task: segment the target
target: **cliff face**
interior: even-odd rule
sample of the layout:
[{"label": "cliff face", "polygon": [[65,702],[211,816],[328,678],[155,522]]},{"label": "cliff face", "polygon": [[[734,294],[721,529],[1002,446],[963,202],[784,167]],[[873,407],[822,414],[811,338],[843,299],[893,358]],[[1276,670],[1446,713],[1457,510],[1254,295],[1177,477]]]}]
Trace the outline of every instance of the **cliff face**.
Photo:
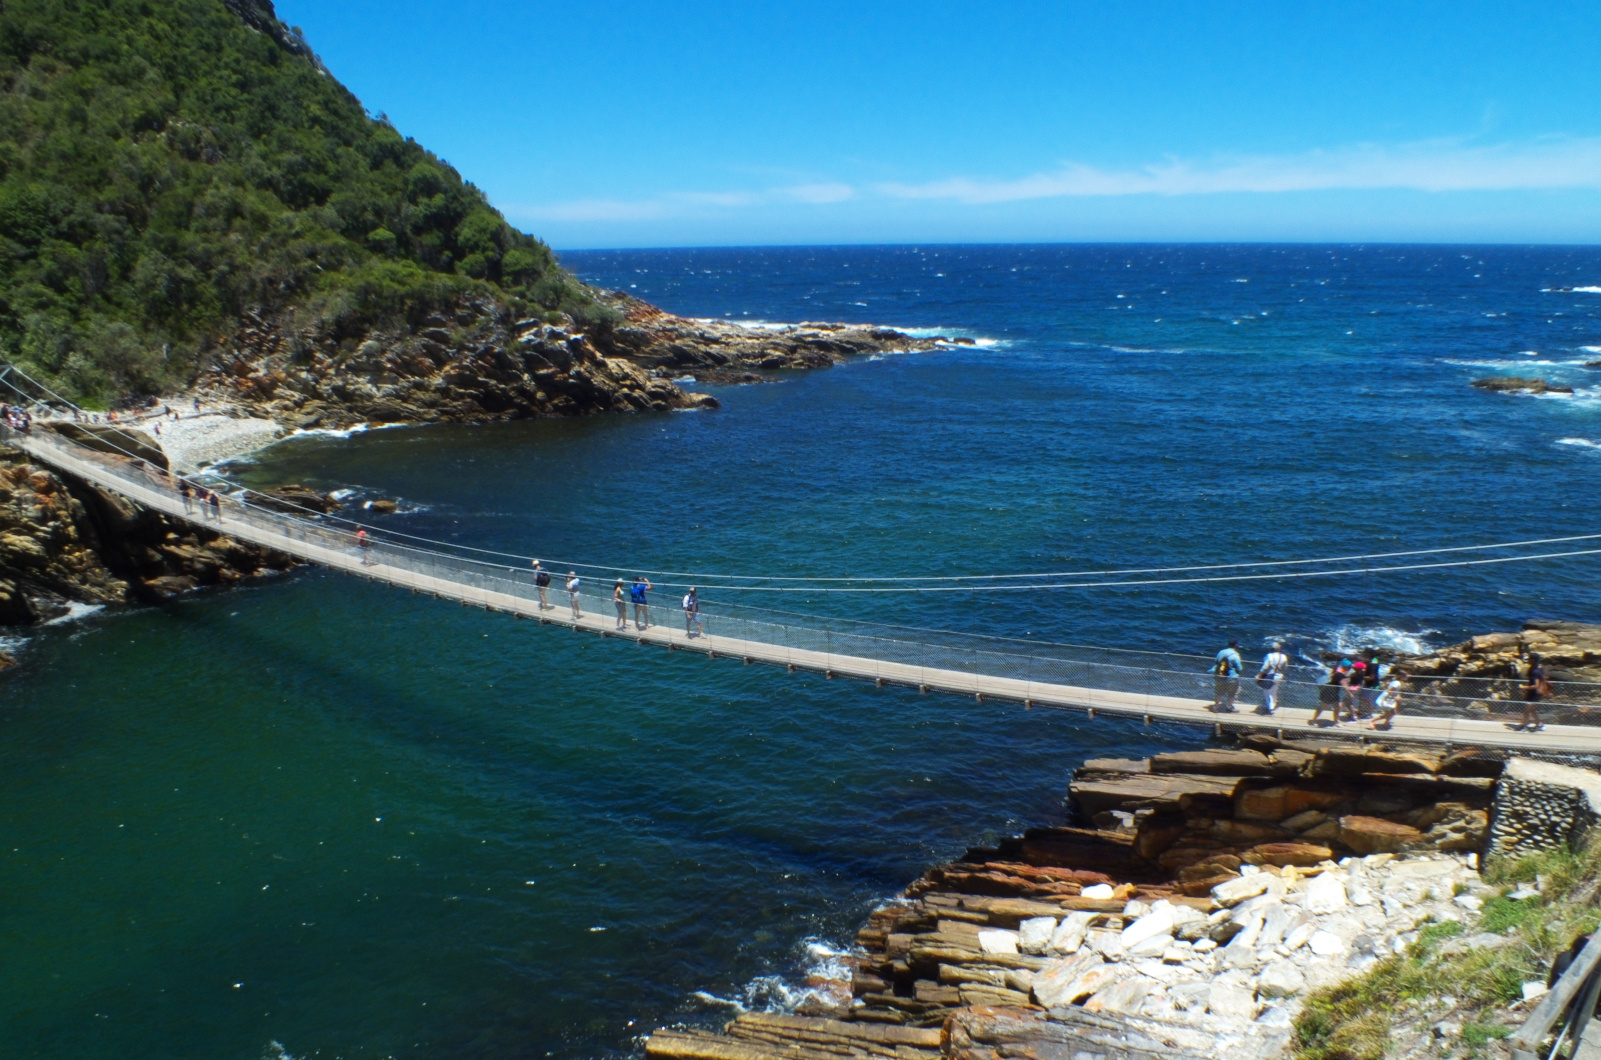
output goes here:
[{"label": "cliff face", "polygon": [[374,327],[349,336],[316,325],[298,326],[292,316],[247,315],[230,345],[197,384],[208,396],[244,405],[289,427],[347,427],[360,422],[476,422],[543,416],[713,408],[719,403],[709,395],[686,393],[670,380],[688,375],[708,383],[758,382],[779,370],[827,367],[852,356],[932,350],[941,340],[912,337],[893,329],[835,324],[807,324],[776,328],[753,328],[721,322],[688,320],[635,300],[602,295],[622,319],[583,330],[568,317],[555,325],[538,318],[516,319],[505,302],[472,297],[422,319],[417,326]]},{"label": "cliff face", "polygon": [[155,601],[202,586],[233,584],[249,576],[290,569],[296,562],[290,557],[241,543],[223,534],[174,521],[32,463],[18,450],[0,445],[0,625],[27,625],[66,614],[69,603],[112,604]]}]

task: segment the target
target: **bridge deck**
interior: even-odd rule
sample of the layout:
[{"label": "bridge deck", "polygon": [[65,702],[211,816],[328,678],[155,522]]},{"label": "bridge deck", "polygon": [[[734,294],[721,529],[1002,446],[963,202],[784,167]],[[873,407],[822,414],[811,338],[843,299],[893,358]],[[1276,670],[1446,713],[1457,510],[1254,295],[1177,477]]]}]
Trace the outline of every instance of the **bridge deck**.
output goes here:
[{"label": "bridge deck", "polygon": [[642,644],[853,679],[1029,705],[1084,711],[1090,720],[1099,714],[1279,733],[1287,736],[1316,734],[1398,739],[1459,747],[1478,746],[1517,751],[1601,754],[1601,727],[1550,725],[1540,732],[1514,731],[1506,721],[1405,715],[1405,707],[1391,732],[1374,733],[1358,722],[1333,730],[1309,727],[1310,710],[1284,707],[1274,716],[1212,713],[1207,700],[1087,687],[911,664],[716,634],[687,635],[678,608],[653,605],[651,614],[665,620],[644,630],[617,627],[612,609],[596,612],[594,599],[585,598],[586,612],[576,619],[559,584],[549,587],[549,608],[542,608],[528,585],[520,594],[432,574],[398,562],[421,551],[385,547],[362,551],[342,536],[297,517],[226,505],[220,526],[196,507],[192,513],[166,483],[132,468],[127,461],[88,452],[55,436],[9,434],[10,440],[38,460],[169,516],[224,530],[234,537],[347,573],[474,606]]}]

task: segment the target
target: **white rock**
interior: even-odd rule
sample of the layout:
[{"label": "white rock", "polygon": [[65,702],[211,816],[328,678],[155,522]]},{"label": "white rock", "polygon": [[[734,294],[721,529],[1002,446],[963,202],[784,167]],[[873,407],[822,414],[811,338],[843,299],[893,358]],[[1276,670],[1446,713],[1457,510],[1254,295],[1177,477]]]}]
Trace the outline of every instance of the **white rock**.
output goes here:
[{"label": "white rock", "polygon": [[1008,929],[987,928],[978,930],[979,949],[984,953],[1007,954],[1015,954],[1019,952],[1019,933]]},{"label": "white rock", "polygon": [[1151,906],[1147,903],[1136,900],[1130,900],[1125,906],[1122,914],[1125,918],[1132,919],[1137,919],[1145,915],[1151,911]]},{"label": "white rock", "polygon": [[1226,967],[1237,969],[1253,969],[1263,956],[1255,946],[1235,946],[1231,945],[1223,950],[1223,962]]},{"label": "white rock", "polygon": [[1242,876],[1251,876],[1263,872],[1259,866],[1251,865],[1242,865],[1239,870]]},{"label": "white rock", "polygon": [[1102,900],[1113,898],[1114,888],[1108,884],[1096,884],[1081,889],[1081,896],[1086,898]]},{"label": "white rock", "polygon": [[1215,900],[1222,906],[1230,907],[1248,899],[1264,893],[1268,888],[1269,877],[1261,873],[1254,873],[1221,882],[1213,887],[1211,893]]},{"label": "white rock", "polygon": [[1293,996],[1301,991],[1305,985],[1305,977],[1297,966],[1291,961],[1283,960],[1268,964],[1261,972],[1258,977],[1257,993],[1260,998],[1273,999]]},{"label": "white rock", "polygon": [[1347,893],[1344,881],[1335,873],[1325,872],[1309,881],[1304,904],[1308,912],[1319,913],[1332,912],[1348,905]]},{"label": "white rock", "polygon": [[1358,906],[1369,906],[1375,903],[1376,899],[1374,894],[1368,887],[1365,881],[1359,880],[1352,880],[1347,887],[1349,900],[1351,904]]},{"label": "white rock", "polygon": [[1318,929],[1316,918],[1302,912],[1292,924],[1286,933],[1281,945],[1288,952],[1292,952],[1305,944]]},{"label": "white rock", "polygon": [[1083,989],[1081,980],[1087,973],[1107,966],[1099,954],[1084,952],[1074,956],[1051,960],[1035,974],[1031,991],[1037,1003],[1046,1008],[1057,1007],[1070,1004],[1094,990]]},{"label": "white rock", "polygon": [[1264,921],[1264,915],[1259,912],[1251,915],[1245,920],[1243,929],[1231,939],[1228,944],[1229,948],[1237,948],[1246,949],[1254,947],[1261,933]]},{"label": "white rock", "polygon": [[1111,960],[1118,960],[1123,954],[1123,949],[1120,938],[1120,932],[1111,930],[1099,930],[1088,933],[1084,948],[1102,955]]},{"label": "white rock", "polygon": [[1212,985],[1204,982],[1187,982],[1170,987],[1166,992],[1173,1005],[1181,1011],[1204,1009],[1208,1003]]},{"label": "white rock", "polygon": [[1158,957],[1165,953],[1167,949],[1173,945],[1175,940],[1172,935],[1164,934],[1143,939],[1131,947],[1125,947],[1125,957],[1130,960]]},{"label": "white rock", "polygon": [[1216,941],[1209,938],[1203,938],[1194,942],[1193,946],[1194,952],[1203,954],[1217,949],[1219,945]]},{"label": "white rock", "polygon": [[1520,885],[1514,890],[1508,893],[1507,897],[1514,900],[1524,900],[1538,896],[1541,892],[1536,888],[1526,883]]},{"label": "white rock", "polygon": [[1086,1011],[1122,1015],[1132,1015],[1138,1012],[1153,989],[1159,989],[1159,985],[1153,980],[1143,976],[1134,976],[1113,983],[1089,997],[1083,1006]]},{"label": "white rock", "polygon": [[1026,954],[1043,954],[1049,946],[1058,924],[1057,918],[1047,916],[1024,919],[1019,926],[1019,949]]},{"label": "white rock", "polygon": [[1121,941],[1124,948],[1130,950],[1142,942],[1157,936],[1170,936],[1175,925],[1172,913],[1170,908],[1148,912],[1131,923],[1121,932]]},{"label": "white rock", "polygon": [[1076,952],[1081,945],[1094,914],[1080,911],[1071,913],[1062,919],[1052,935],[1048,947],[1050,952],[1060,954],[1068,954]]},{"label": "white rock", "polygon": [[1338,935],[1328,931],[1318,930],[1313,933],[1308,940],[1307,944],[1314,954],[1321,956],[1333,956],[1347,953],[1347,945]]},{"label": "white rock", "polygon": [[1460,866],[1452,860],[1438,859],[1416,859],[1394,862],[1388,867],[1392,878],[1422,879],[1443,877],[1459,870]]},{"label": "white rock", "polygon": [[1287,932],[1297,916],[1297,911],[1281,902],[1266,910],[1262,930],[1256,944],[1264,949],[1272,949],[1281,944]]},{"label": "white rock", "polygon": [[1251,991],[1242,987],[1221,983],[1212,983],[1208,997],[1207,1008],[1209,1012],[1222,1017],[1249,1020],[1255,1016],[1256,1006]]},{"label": "white rock", "polygon": [[1453,900],[1455,904],[1465,909],[1476,912],[1480,910],[1484,903],[1483,899],[1471,894],[1457,895]]},{"label": "white rock", "polygon": [[1187,923],[1196,922],[1203,922],[1207,920],[1207,915],[1194,907],[1186,904],[1170,904],[1165,902],[1157,902],[1157,906],[1167,905],[1172,916],[1175,927],[1181,926]]},{"label": "white rock", "polygon": [[1540,997],[1547,993],[1549,988],[1544,982],[1536,981],[1522,983],[1522,998],[1526,1001]]},{"label": "white rock", "polygon": [[1255,1019],[1256,1027],[1288,1028],[1293,1026],[1295,1013],[1291,1006],[1281,1004],[1268,1007]]}]

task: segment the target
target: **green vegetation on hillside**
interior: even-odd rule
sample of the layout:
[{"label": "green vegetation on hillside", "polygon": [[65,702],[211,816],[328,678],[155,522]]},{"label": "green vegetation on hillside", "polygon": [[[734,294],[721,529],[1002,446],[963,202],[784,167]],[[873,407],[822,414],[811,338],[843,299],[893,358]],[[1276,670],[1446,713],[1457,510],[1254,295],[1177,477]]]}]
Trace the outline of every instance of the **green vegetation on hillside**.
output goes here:
[{"label": "green vegetation on hillside", "polygon": [[451,167],[380,119],[369,118],[353,96],[321,68],[297,33],[276,22],[269,0],[0,0],[0,358],[17,360],[81,398],[98,402],[182,386],[245,310],[291,310],[343,337],[371,324],[418,318],[475,290],[526,311],[605,315],[583,286],[559,268],[544,243],[517,232]]}]

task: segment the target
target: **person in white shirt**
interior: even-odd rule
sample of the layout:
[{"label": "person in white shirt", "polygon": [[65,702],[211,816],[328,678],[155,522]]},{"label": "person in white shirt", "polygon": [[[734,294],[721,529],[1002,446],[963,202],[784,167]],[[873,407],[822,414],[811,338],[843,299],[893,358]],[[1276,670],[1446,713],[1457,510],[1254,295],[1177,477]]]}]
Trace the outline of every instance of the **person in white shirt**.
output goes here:
[{"label": "person in white shirt", "polygon": [[1384,728],[1392,728],[1394,719],[1400,708],[1402,690],[1401,681],[1392,677],[1376,700],[1375,706],[1380,712],[1370,723],[1370,729]]},{"label": "person in white shirt", "polygon": [[1259,712],[1270,715],[1276,713],[1280,691],[1289,665],[1289,660],[1282,643],[1275,643],[1272,650],[1264,659],[1256,679],[1258,686],[1262,689],[1263,703]]},{"label": "person in white shirt", "polygon": [[571,604],[574,620],[581,617],[580,595],[579,591],[581,582],[575,571],[570,571],[566,585],[566,589],[570,595]]}]

